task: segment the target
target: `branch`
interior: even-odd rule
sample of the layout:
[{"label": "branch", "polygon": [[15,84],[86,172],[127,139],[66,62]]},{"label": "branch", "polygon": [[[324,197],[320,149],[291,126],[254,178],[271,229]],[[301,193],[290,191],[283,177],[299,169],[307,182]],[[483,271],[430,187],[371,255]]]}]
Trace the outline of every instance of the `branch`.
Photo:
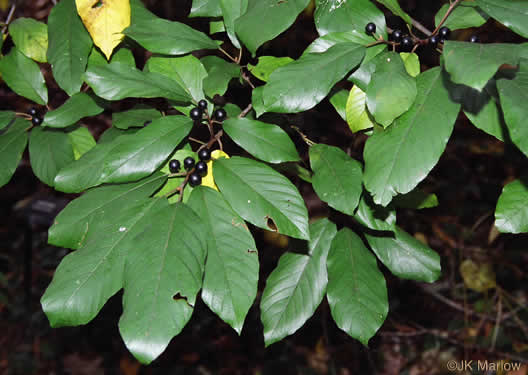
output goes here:
[{"label": "branch", "polygon": [[456,7],[460,2],[462,0],[455,0],[455,1],[451,3],[446,13],[439,23],[435,29],[432,33],[434,35],[436,35],[439,30],[445,22],[449,16]]}]

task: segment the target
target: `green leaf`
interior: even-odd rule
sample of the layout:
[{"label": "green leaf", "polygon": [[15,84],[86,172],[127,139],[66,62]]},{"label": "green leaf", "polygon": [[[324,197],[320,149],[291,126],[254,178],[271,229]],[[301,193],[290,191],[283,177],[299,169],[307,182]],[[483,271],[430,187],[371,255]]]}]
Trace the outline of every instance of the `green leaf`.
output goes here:
[{"label": "green leaf", "polygon": [[159,18],[154,19],[141,20],[124,30],[124,34],[133,39],[143,47],[151,52],[156,53],[170,55],[182,55],[200,49],[218,49],[217,43],[204,34],[183,23],[170,21]]},{"label": "green leaf", "polygon": [[327,297],[332,316],[339,328],[366,346],[369,340],[383,324],[388,312],[388,299],[386,285],[383,275],[378,269],[375,257],[368,251],[359,237],[348,228],[342,228],[332,241],[327,261],[328,277]]},{"label": "green leaf", "polygon": [[362,196],[355,214],[354,217],[360,224],[370,229],[378,231],[394,231],[396,222],[396,211],[391,207],[383,207],[374,203],[371,196],[366,191]]},{"label": "green leaf", "polygon": [[0,59],[0,74],[5,82],[15,93],[35,102],[42,105],[46,105],[48,100],[48,93],[43,76],[37,63],[25,56],[14,46],[9,54]]},{"label": "green leaf", "polygon": [[41,181],[50,186],[54,186],[54,180],[59,170],[74,161],[74,153],[68,136],[65,132],[39,127],[35,127],[31,132],[29,140],[29,150],[30,160],[33,172]]},{"label": "green leaf", "polygon": [[460,108],[459,104],[452,102],[449,97],[449,93],[444,85],[441,68],[434,68],[420,74],[417,78],[417,84],[418,94],[413,106],[390,127],[383,131],[376,133],[367,140],[364,151],[365,168],[364,173],[364,185],[373,195],[375,203],[385,206],[391,201],[392,197],[399,193],[405,194],[415,188],[417,184],[425,178],[438,161],[444,150],[451,133]]},{"label": "green leaf", "polygon": [[235,22],[235,29],[238,36],[254,57],[258,48],[265,42],[273,39],[292,25],[300,12],[308,6],[310,0],[294,0],[279,2],[276,0],[249,0],[248,3],[247,11],[238,18]]},{"label": "green leaf", "polygon": [[84,245],[86,240],[94,231],[98,224],[97,220],[104,216],[105,212],[111,215],[136,202],[140,202],[148,197],[163,184],[167,180],[165,176],[158,173],[145,179],[133,183],[114,185],[107,185],[100,187],[91,189],[81,196],[72,201],[58,214],[48,232],[48,242],[54,246],[76,249]]},{"label": "green leaf", "polygon": [[[166,200],[160,199],[145,199],[135,202],[129,202],[118,209],[100,216],[91,222],[97,227],[96,233],[89,237],[83,247],[67,255],[61,262],[55,272],[52,280],[41,299],[41,305],[52,327],[79,325],[88,323],[96,316],[107,300],[123,287],[124,280],[125,262],[131,251],[138,248],[137,236],[142,235],[151,238],[144,232],[153,222],[154,214],[167,206]],[[144,271],[135,275],[138,280],[147,277],[148,273]],[[152,245],[141,250],[152,252]],[[162,223],[158,222],[157,226],[161,227]]]},{"label": "green leaf", "polygon": [[294,144],[286,132],[282,130],[279,126],[245,118],[230,118],[224,122],[223,127],[224,131],[241,147],[257,158],[270,163],[280,163],[290,161],[298,161],[300,158]]},{"label": "green leaf", "polygon": [[374,122],[371,119],[366,106],[366,95],[358,86],[354,85],[350,91],[347,98],[346,107],[346,120],[349,126],[350,130],[354,133],[363,130],[372,128],[374,126]]},{"label": "green leaf", "polygon": [[189,205],[199,217],[205,228],[205,233],[199,234],[207,240],[207,261],[205,267],[205,276],[201,295],[203,300],[210,308],[214,312],[240,334],[246,316],[256,296],[259,271],[259,264],[256,246],[252,236],[242,218],[234,212],[219,192],[207,187],[200,186],[194,189],[188,202]]},{"label": "green leaf", "polygon": [[[170,160],[178,160],[183,167],[183,162],[186,157],[192,157],[197,163],[199,160],[195,151],[194,153],[190,148],[188,149],[183,148],[176,151],[159,171],[167,175],[171,174],[169,168],[169,164]],[[174,192],[185,180],[185,176],[180,177],[174,177],[168,178],[165,184],[158,190],[154,196],[159,197],[163,197],[169,194]],[[194,188],[187,184],[185,187],[183,197],[181,201],[186,204]],[[173,204],[179,202],[180,194],[175,194],[168,197],[169,203]]]},{"label": "green leaf", "polygon": [[0,187],[8,183],[15,171],[20,161],[28,141],[27,129],[31,127],[31,125],[28,121],[18,118],[6,129],[0,130],[0,159],[3,165],[0,169]]},{"label": "green leaf", "polygon": [[404,63],[405,68],[408,74],[413,77],[417,77],[420,73],[421,69],[420,68],[420,63],[418,55],[415,53],[410,53],[402,52],[399,54],[402,59]]},{"label": "green leaf", "polygon": [[362,91],[366,91],[367,87],[370,82],[371,78],[375,71],[378,64],[379,63],[384,60],[391,55],[391,52],[387,51],[385,46],[381,45],[382,49],[375,49],[381,46],[376,46],[367,48],[367,52],[364,59],[359,67],[349,76],[348,80],[354,83],[354,85],[358,86]]},{"label": "green leaf", "polygon": [[335,83],[342,79],[346,74],[360,63],[364,56],[365,48],[355,43],[348,42],[334,45],[325,52],[304,55],[298,60],[275,70],[271,75],[268,83],[264,86],[263,103],[267,112],[294,113],[304,111],[312,108],[326,97]]},{"label": "green leaf", "polygon": [[47,54],[47,60],[51,65],[54,79],[61,88],[70,96],[79,91],[82,84],[82,74],[84,73],[92,45],[92,40],[81,21],[77,13],[75,2],[73,0],[59,1],[51,11],[48,18],[48,32],[49,44]]},{"label": "green leaf", "polygon": [[260,86],[253,89],[252,94],[252,104],[257,116],[258,117],[267,111],[264,105],[262,95],[263,97],[264,87],[266,86]]},{"label": "green leaf", "polygon": [[234,63],[230,63],[216,56],[206,56],[200,60],[207,71],[208,75],[203,81],[203,88],[205,93],[208,97],[213,98],[217,94],[221,96],[224,95],[228,88],[228,85],[231,80],[240,76],[240,67]]},{"label": "green leaf", "polygon": [[[376,35],[382,35],[387,41],[387,35],[385,19],[383,12],[376,7],[371,1],[367,0],[341,1],[343,0],[316,0],[316,9],[314,15],[314,19],[317,30],[321,36],[333,32],[340,32],[349,31],[353,29],[363,33],[368,22],[373,22],[377,27]],[[371,41],[376,41],[373,36]]]},{"label": "green leaf", "polygon": [[386,54],[386,58],[379,61],[376,67],[376,72],[372,77],[367,87],[366,94],[366,101],[369,112],[373,115],[376,121],[385,127],[389,126],[398,117],[407,111],[415,101],[417,93],[416,83],[415,79],[408,74],[402,59],[396,52],[391,52]]},{"label": "green leaf", "polygon": [[[486,21],[486,20],[475,6],[475,2],[471,1],[462,1],[454,9],[444,23],[443,26],[447,27],[453,30],[477,27],[482,26]],[[450,4],[444,4],[440,9],[435,16],[435,26],[438,26],[449,8]]]},{"label": "green leaf", "polygon": [[[365,46],[369,45],[373,42],[372,37],[366,34],[364,30],[360,31],[354,29],[343,32],[333,32],[322,36],[316,39],[303,51],[303,55],[310,53],[319,53],[327,51],[328,49],[337,44],[347,42],[351,42]],[[374,50],[380,46],[372,46],[367,49],[367,55],[369,51]]]},{"label": "green leaf", "polygon": [[93,47],[91,52],[89,56],[87,66],[89,68],[93,66],[105,66],[112,63],[122,63],[134,67],[136,67],[135,59],[131,50],[123,47],[118,49],[113,52],[109,62],[100,50],[95,47]]},{"label": "green leaf", "polygon": [[510,0],[506,1],[502,0],[476,0],[476,4],[489,15],[510,29],[523,37],[528,38],[528,25],[526,22],[526,18],[528,15],[528,3],[523,0]]},{"label": "green leaf", "polygon": [[528,155],[528,128],[526,125],[526,119],[528,115],[528,111],[526,105],[528,98],[528,60],[523,59],[521,65],[520,71],[518,72],[513,80],[502,79],[497,81],[497,85],[505,121],[512,141],[525,155]]},{"label": "green leaf", "polygon": [[190,18],[195,17],[218,17],[222,16],[222,11],[218,0],[193,0],[189,16]]},{"label": "green leaf", "polygon": [[0,111],[0,130],[1,130],[9,125],[15,118],[15,112],[9,111]]},{"label": "green leaf", "polygon": [[396,226],[394,232],[394,236],[376,236],[366,233],[365,236],[370,246],[380,261],[395,275],[401,278],[431,283],[437,280],[441,274],[440,256],[435,252],[418,240],[400,228]]},{"label": "green leaf", "polygon": [[347,100],[349,96],[349,92],[348,91],[343,89],[338,91],[332,95],[329,99],[330,102],[343,120],[346,121],[346,108]]},{"label": "green leaf", "polygon": [[112,115],[112,126],[113,126],[119,129],[127,129],[131,127],[143,127],[147,121],[152,121],[162,117],[162,114],[156,109],[140,104],[127,111],[121,112],[114,112]]},{"label": "green leaf", "polygon": [[203,85],[203,81],[208,75],[206,70],[199,59],[191,55],[188,55],[183,57],[152,57],[147,61],[146,68],[148,71],[161,74],[175,81],[186,90],[188,94],[196,103],[204,98]]},{"label": "green leaf", "polygon": [[139,22],[145,22],[150,20],[154,20],[158,17],[155,15],[146,8],[144,3],[140,0],[130,0],[131,16],[131,24],[135,24]]},{"label": "green leaf", "polygon": [[227,34],[233,45],[237,48],[242,48],[235,32],[235,21],[247,11],[248,7],[248,0],[218,0],[221,8],[225,26]]},{"label": "green leaf", "polygon": [[291,253],[286,253],[282,255],[277,266],[267,279],[260,304],[261,318],[264,328],[265,345],[268,346],[294,333],[312,316],[324,297],[328,281],[326,266],[326,261],[332,240],[337,232],[336,226],[326,218],[310,224],[311,241],[309,241],[310,255]]},{"label": "green leaf", "polygon": [[217,21],[210,21],[209,24],[209,34],[212,34],[210,35],[217,33],[224,32],[226,31],[224,22],[222,21],[224,20],[221,20]]},{"label": "green leaf", "polygon": [[13,21],[9,26],[9,31],[14,43],[20,51],[29,58],[43,63],[47,62],[46,54],[48,47],[48,25],[30,18],[21,17]]},{"label": "green leaf", "polygon": [[122,135],[108,142],[100,143],[76,161],[68,165],[60,171],[55,180],[55,188],[60,191],[67,192],[79,192],[91,187],[104,183],[120,183],[138,180],[154,172],[169,156],[192,128],[192,121],[183,116],[167,116],[153,121],[150,125],[133,134]]},{"label": "green leaf", "polygon": [[46,126],[54,128],[64,128],[74,124],[78,121],[83,118],[97,115],[103,112],[104,109],[90,96],[88,94],[79,92],[75,94],[68,99],[63,105],[56,109],[46,113],[42,126]]},{"label": "green leaf", "polygon": [[402,18],[408,25],[412,25],[412,21],[410,16],[405,12],[402,10],[397,0],[375,0],[378,2],[382,4],[394,14]]},{"label": "green leaf", "polygon": [[303,239],[309,239],[307,209],[301,196],[295,187],[288,179],[265,164],[245,158],[236,156],[229,159],[219,159],[214,162],[214,180],[224,197],[235,211],[245,220],[261,228],[275,231],[293,237]]},{"label": "green leaf", "polygon": [[452,41],[446,41],[444,47],[445,69],[449,73],[453,82],[469,86],[481,91],[495,74],[500,66],[503,64],[517,65],[519,60],[519,45],[511,44],[487,44]]},{"label": "green leaf", "polygon": [[439,204],[436,194],[429,194],[424,191],[420,189],[415,189],[410,192],[406,194],[396,196],[392,202],[394,206],[403,208],[414,209],[421,209],[437,207]]},{"label": "green leaf", "polygon": [[289,57],[260,56],[257,65],[248,64],[248,70],[257,78],[265,82],[269,81],[269,76],[278,68],[286,65],[295,60]]},{"label": "green leaf", "polygon": [[525,178],[512,181],[504,187],[498,201],[495,213],[495,225],[500,232],[505,233],[524,233],[528,232],[528,206],[526,203],[528,200],[528,184]]},{"label": "green leaf", "polygon": [[135,234],[134,245],[127,254],[124,278],[123,313],[119,322],[120,333],[129,351],[143,364],[148,364],[158,357],[166,348],[173,337],[179,334],[192,315],[197,294],[201,287],[207,249],[200,219],[188,206],[180,203],[169,207],[165,207],[150,217],[151,222],[143,227],[144,232]]},{"label": "green leaf", "polygon": [[312,181],[313,188],[320,199],[328,203],[330,207],[349,215],[353,215],[356,208],[359,202],[362,190],[362,168],[360,163],[349,156],[339,148],[323,144],[315,144],[309,148],[310,164],[313,172]]},{"label": "green leaf", "polygon": [[75,160],[77,160],[83,155],[91,149],[96,146],[96,142],[94,138],[88,129],[84,127],[79,127],[72,131],[67,133],[73,150]]},{"label": "green leaf", "polygon": [[108,100],[118,100],[129,97],[137,97],[146,98],[163,97],[183,102],[188,102],[192,99],[186,91],[177,82],[166,77],[158,73],[144,72],[123,63],[113,63],[106,66],[94,66],[89,68],[84,75],[84,79],[92,88],[97,95]]}]

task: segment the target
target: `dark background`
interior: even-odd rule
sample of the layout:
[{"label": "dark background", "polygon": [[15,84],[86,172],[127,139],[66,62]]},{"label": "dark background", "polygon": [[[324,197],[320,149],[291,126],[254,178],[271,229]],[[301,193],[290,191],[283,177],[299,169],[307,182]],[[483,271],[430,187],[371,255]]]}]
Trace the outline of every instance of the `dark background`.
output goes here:
[{"label": "dark background", "polygon": [[[0,189],[1,212],[0,221],[0,374],[278,374],[410,374],[447,374],[446,363],[450,360],[507,360],[519,362],[528,357],[527,267],[528,263],[528,235],[498,235],[493,228],[493,213],[502,186],[526,172],[526,158],[514,146],[503,143],[473,127],[464,116],[460,115],[453,134],[440,161],[420,187],[439,196],[440,207],[418,211],[404,210],[398,211],[398,224],[441,254],[443,274],[438,283],[427,285],[395,278],[380,264],[388,284],[390,311],[385,324],[366,348],[336,327],[325,300],[315,314],[297,333],[265,349],[258,306],[265,280],[284,251],[295,248],[293,241],[285,248],[275,239],[254,228],[261,263],[259,295],[247,318],[240,337],[199,301],[192,318],[180,335],[173,339],[165,353],[149,367],[140,366],[127,351],[119,335],[117,324],[121,311],[121,292],[111,299],[93,322],[81,327],[51,329],[38,303],[58,264],[68,250],[47,246],[47,230],[57,212],[76,196],[59,193],[41,183],[34,176],[26,154],[11,182]],[[299,126],[312,140],[342,147],[354,157],[361,159],[365,135],[353,135],[328,102],[324,101],[309,112],[281,118]],[[258,54],[298,57],[307,45],[317,37],[311,12],[304,12],[287,32],[262,47]],[[477,265],[490,264],[500,287],[481,294],[467,288],[459,272],[459,266],[464,259],[472,259]],[[209,27],[205,19],[186,19],[192,1],[146,1],[151,10],[161,17],[185,22],[206,32]],[[435,14],[444,1],[399,0],[401,7],[432,31]],[[329,216],[341,226],[350,224],[346,217],[328,209],[306,184],[294,180],[305,197],[311,216]],[[491,19],[477,31],[482,42],[519,42],[523,40]],[[45,21],[53,1],[17,1],[15,17],[31,17]],[[1,82],[0,87],[0,108],[26,112],[33,104],[13,93]],[[215,100],[235,103],[243,108],[249,103],[251,95],[248,86],[233,81],[226,96]],[[67,99],[52,79],[49,64],[41,64],[50,92],[50,104],[54,109]],[[84,122],[96,137],[111,124],[111,111]],[[430,48],[418,49],[423,71],[438,64],[438,53]],[[305,161],[308,149],[296,133],[291,133]],[[463,30],[453,34],[452,39],[467,40],[476,30]],[[148,54],[137,47],[134,51],[138,66],[142,66]],[[113,105],[113,110],[126,109],[134,103],[131,99]],[[404,27],[396,17],[387,17],[390,28]],[[168,107],[163,100],[148,101],[160,108]],[[528,374],[528,368],[525,364],[516,374]],[[0,19],[5,20],[8,9],[0,11]],[[7,39],[3,53],[11,45]],[[228,42],[223,48],[233,51]]]}]

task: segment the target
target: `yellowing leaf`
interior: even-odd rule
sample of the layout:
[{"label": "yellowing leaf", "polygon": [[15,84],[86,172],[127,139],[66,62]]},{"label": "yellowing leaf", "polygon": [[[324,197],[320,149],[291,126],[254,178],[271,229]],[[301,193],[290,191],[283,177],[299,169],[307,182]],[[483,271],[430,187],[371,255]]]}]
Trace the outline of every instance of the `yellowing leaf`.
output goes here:
[{"label": "yellowing leaf", "polygon": [[9,0],[0,0],[0,11],[4,12],[8,9],[9,5]]},{"label": "yellowing leaf", "polygon": [[489,263],[478,264],[469,259],[465,259],[461,264],[459,270],[464,282],[467,287],[478,292],[483,292],[489,289],[495,288],[496,284],[494,271]]},{"label": "yellowing leaf", "polygon": [[99,47],[106,57],[109,60],[114,49],[121,41],[124,37],[123,30],[130,25],[131,10],[130,7],[130,0],[76,0],[77,11],[91,36],[95,45]]},{"label": "yellowing leaf", "polygon": [[211,158],[212,159],[207,162],[208,172],[206,176],[202,178],[202,185],[210,187],[218,191],[217,185],[215,184],[213,176],[213,161],[217,159],[222,157],[229,158],[229,155],[224,152],[220,150],[214,150],[211,154]]},{"label": "yellowing leaf", "polygon": [[350,128],[353,133],[363,130],[372,128],[374,124],[373,123],[369,116],[366,105],[366,94],[359,87],[354,85],[350,91],[347,101],[346,106],[346,119],[348,124]]}]

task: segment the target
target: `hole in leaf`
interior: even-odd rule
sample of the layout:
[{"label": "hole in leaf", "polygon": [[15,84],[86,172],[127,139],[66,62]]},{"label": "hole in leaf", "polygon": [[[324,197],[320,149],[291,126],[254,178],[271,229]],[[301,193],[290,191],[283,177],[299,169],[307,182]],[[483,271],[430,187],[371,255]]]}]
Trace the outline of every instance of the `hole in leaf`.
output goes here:
[{"label": "hole in leaf", "polygon": [[177,301],[180,300],[184,300],[187,304],[189,306],[192,308],[194,308],[195,307],[191,304],[189,302],[187,298],[188,297],[183,296],[178,292],[173,296],[173,300]]},{"label": "hole in leaf", "polygon": [[267,219],[267,223],[266,224],[269,229],[270,230],[276,232],[278,230],[276,225],[274,221],[271,217],[267,216],[264,217]]},{"label": "hole in leaf", "polygon": [[98,8],[104,5],[103,1],[101,0],[99,0],[93,4],[91,8],[94,9],[94,8]]}]

